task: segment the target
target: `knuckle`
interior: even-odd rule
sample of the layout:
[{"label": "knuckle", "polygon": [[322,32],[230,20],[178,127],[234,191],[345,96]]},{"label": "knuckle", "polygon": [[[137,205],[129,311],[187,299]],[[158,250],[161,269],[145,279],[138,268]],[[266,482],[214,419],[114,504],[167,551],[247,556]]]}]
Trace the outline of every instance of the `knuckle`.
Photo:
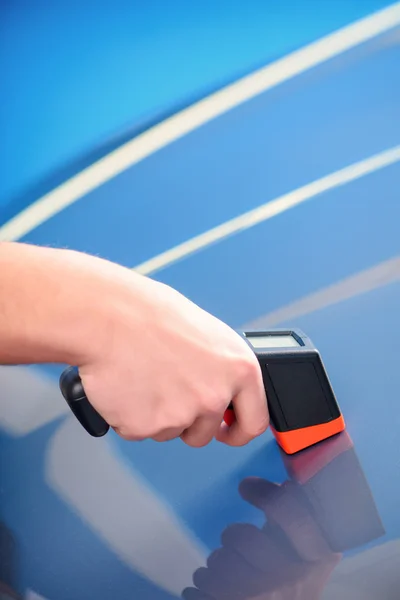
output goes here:
[{"label": "knuckle", "polygon": [[[194,410],[192,408],[188,408],[181,411],[179,417],[178,421],[179,421],[178,425],[183,429],[187,429],[188,428],[192,425],[196,418],[196,414]],[[175,426],[178,423],[174,423]]]},{"label": "knuckle", "polygon": [[180,429],[183,430],[189,427],[193,423],[194,418],[190,411],[183,406],[178,410],[165,410],[160,412],[152,422],[152,435],[162,434],[164,431]]},{"label": "knuckle", "polygon": [[200,404],[203,414],[211,416],[222,414],[231,399],[227,394],[223,393],[219,393],[214,390],[210,390],[202,396]]},{"label": "knuckle", "polygon": [[240,379],[244,381],[249,381],[253,380],[259,376],[260,369],[259,364],[255,356],[253,357],[250,355],[243,356],[237,361],[236,370]]},{"label": "knuckle", "polygon": [[270,422],[269,416],[268,416],[259,423],[255,429],[255,435],[256,437],[263,434],[268,429]]},{"label": "knuckle", "polygon": [[261,420],[251,425],[246,427],[243,431],[243,433],[249,441],[263,434],[267,429],[269,425],[269,417]]},{"label": "knuckle", "polygon": [[182,414],[178,415],[178,417],[174,419],[172,418],[168,420],[168,428],[178,428],[183,431],[189,428],[193,424],[195,417],[191,413],[187,412],[183,412]]}]

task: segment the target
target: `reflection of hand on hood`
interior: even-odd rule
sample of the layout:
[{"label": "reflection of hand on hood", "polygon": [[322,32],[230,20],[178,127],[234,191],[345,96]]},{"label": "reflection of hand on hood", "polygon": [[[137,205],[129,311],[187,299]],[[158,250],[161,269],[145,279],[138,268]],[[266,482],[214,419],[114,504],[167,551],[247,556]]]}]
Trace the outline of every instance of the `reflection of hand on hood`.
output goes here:
[{"label": "reflection of hand on hood", "polygon": [[197,589],[185,590],[183,597],[187,600],[195,599],[232,600],[246,600],[252,598],[282,600],[314,600],[318,599],[333,569],[340,560],[340,555],[331,551],[311,513],[308,503],[299,486],[291,481],[280,486],[261,479],[246,479],[241,483],[240,492],[243,498],[264,512],[268,522],[261,529],[249,524],[236,524],[229,527],[222,533],[222,547],[213,553],[207,561],[207,567],[197,570],[193,579]]},{"label": "reflection of hand on hood", "polygon": [[348,434],[345,433],[293,456],[282,455],[290,479],[280,486],[264,479],[248,478],[242,481],[239,490],[243,499],[264,513],[266,521],[261,529],[249,524],[236,524],[229,527],[222,533],[222,546],[209,557],[206,568],[198,569],[192,578],[196,587],[184,591],[185,600],[249,600],[315,600],[324,598],[333,571],[341,560],[342,552],[362,546],[384,535],[385,531],[367,481]]}]

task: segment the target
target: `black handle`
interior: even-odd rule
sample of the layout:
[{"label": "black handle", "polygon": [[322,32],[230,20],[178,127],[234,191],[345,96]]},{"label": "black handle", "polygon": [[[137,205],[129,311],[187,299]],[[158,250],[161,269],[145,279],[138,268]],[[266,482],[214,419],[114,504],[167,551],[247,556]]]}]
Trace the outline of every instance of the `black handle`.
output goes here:
[{"label": "black handle", "polygon": [[[94,437],[103,437],[109,430],[110,426],[93,407],[90,403],[85,393],[82,382],[77,367],[68,367],[61,375],[59,384],[61,392],[75,416],[88,433]],[[233,407],[232,403],[227,407],[233,414]],[[234,418],[232,413],[232,417],[227,421],[229,425]]]},{"label": "black handle", "polygon": [[109,430],[109,425],[94,408],[90,403],[85,393],[77,367],[68,367],[61,375],[59,383],[61,392],[75,416],[90,435],[94,437],[103,437]]}]

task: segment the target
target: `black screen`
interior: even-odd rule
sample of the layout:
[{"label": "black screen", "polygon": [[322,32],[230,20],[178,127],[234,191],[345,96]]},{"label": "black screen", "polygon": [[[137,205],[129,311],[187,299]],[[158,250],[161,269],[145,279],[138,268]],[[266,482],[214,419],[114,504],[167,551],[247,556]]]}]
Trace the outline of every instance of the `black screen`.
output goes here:
[{"label": "black screen", "polygon": [[[278,405],[271,412],[278,417],[278,423],[274,423],[278,431],[282,431],[312,426],[327,422],[341,416],[334,397],[329,392],[330,388],[328,383],[323,382],[324,372],[321,366],[314,360],[303,360],[301,361],[269,361],[265,366],[268,376],[265,381],[268,398]],[[273,388],[268,391],[268,387]]]}]

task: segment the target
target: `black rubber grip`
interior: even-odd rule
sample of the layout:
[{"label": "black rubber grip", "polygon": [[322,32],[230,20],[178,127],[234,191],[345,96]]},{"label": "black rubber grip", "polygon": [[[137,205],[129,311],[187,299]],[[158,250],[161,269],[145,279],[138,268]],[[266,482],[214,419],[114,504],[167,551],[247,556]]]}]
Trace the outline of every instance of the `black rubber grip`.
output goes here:
[{"label": "black rubber grip", "polygon": [[89,434],[94,437],[103,437],[109,430],[110,426],[94,408],[90,403],[85,393],[77,367],[68,367],[61,375],[59,383],[61,392],[67,403],[77,419]]},{"label": "black rubber grip", "polygon": [[[88,433],[94,437],[103,437],[109,430],[110,426],[93,407],[90,403],[85,393],[77,367],[68,367],[61,375],[59,384],[61,392],[75,416]],[[227,409],[233,411],[233,406],[231,402]]]}]

